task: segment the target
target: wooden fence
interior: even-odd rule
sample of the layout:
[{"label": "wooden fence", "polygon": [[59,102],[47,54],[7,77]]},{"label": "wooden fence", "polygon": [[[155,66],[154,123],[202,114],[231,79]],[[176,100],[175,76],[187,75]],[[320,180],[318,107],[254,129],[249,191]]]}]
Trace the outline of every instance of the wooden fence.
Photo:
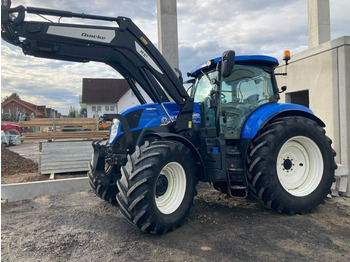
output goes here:
[{"label": "wooden fence", "polygon": [[[51,118],[39,118],[28,121],[22,121],[18,123],[22,127],[36,127],[40,128],[40,132],[30,133],[22,133],[21,140],[25,141],[28,140],[39,140],[41,141],[70,139],[89,140],[96,140],[107,139],[109,131],[99,131],[99,124],[98,119],[92,118],[57,118],[59,119]],[[72,129],[76,131],[72,132],[56,132],[59,131],[72,130]],[[50,131],[42,132],[49,127]]]},{"label": "wooden fence", "polygon": [[61,140],[100,140],[107,139],[108,137],[109,131],[75,131],[73,132],[48,132],[26,133],[22,133],[21,140],[25,141],[36,140],[40,141]]},{"label": "wooden fence", "polygon": [[57,127],[72,127],[70,126],[79,127],[84,127],[89,128],[94,130],[98,130],[99,122],[97,118],[44,118],[35,118],[37,119],[32,119],[29,121],[20,121],[19,124],[22,127],[52,127],[54,132],[55,132]]}]

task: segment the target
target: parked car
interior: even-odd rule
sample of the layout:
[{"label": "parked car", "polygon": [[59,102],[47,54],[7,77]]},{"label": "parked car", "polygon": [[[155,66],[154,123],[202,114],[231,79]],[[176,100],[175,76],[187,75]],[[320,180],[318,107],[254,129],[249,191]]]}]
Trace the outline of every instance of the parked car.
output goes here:
[{"label": "parked car", "polygon": [[19,125],[19,124],[15,122],[3,121],[1,123],[2,138],[2,143],[4,143],[8,145],[16,145],[21,143],[20,137],[22,133],[22,129]]}]

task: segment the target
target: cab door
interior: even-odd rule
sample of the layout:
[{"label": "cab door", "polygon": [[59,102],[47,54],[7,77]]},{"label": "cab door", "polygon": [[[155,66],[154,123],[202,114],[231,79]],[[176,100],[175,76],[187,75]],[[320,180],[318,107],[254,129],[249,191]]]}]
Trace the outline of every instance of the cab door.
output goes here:
[{"label": "cab door", "polygon": [[251,113],[259,107],[267,103],[275,102],[275,90],[273,87],[271,73],[265,71],[262,66],[246,65],[242,65],[236,64],[232,72],[228,77],[221,79],[221,93],[219,111],[220,109],[220,132],[224,133],[226,139],[240,139],[241,131],[245,121]]}]

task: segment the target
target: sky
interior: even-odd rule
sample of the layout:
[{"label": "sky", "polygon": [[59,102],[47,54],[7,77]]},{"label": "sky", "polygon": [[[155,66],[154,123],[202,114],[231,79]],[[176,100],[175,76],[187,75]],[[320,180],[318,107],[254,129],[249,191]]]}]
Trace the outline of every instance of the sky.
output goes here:
[{"label": "sky", "polygon": [[[180,68],[184,76],[196,66],[221,55],[225,50],[235,50],[236,55],[269,55],[281,60],[284,50],[288,49],[293,54],[306,50],[308,46],[307,0],[282,1],[270,0],[177,0],[179,54]],[[82,78],[118,78],[122,77],[115,70],[104,64],[92,62],[88,63],[75,63],[38,58],[24,55],[19,47],[12,46],[1,40],[1,99],[15,92],[24,100],[36,104],[54,108],[63,114],[67,114],[71,105],[80,110],[79,101],[79,96],[82,92]],[[157,0],[86,0],[82,1],[64,0],[12,0],[12,7],[20,5],[72,11],[72,12],[110,16],[129,16],[157,47],[158,45],[157,18]],[[346,35],[350,36],[350,0],[330,0],[331,34],[331,40]],[[96,21],[78,19],[73,22],[96,24]],[[61,23],[71,23],[72,19],[64,18]],[[28,16],[28,19],[41,20],[38,16]],[[98,25],[114,26],[106,22]]]}]

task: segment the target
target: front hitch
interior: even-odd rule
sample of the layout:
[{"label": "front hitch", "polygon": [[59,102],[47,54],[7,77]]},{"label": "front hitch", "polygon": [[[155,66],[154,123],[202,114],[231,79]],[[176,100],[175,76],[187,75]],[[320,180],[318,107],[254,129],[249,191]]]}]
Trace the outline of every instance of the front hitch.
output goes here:
[{"label": "front hitch", "polygon": [[90,162],[90,167],[93,174],[98,170],[98,171],[105,170],[105,159],[107,155],[107,146],[99,141],[94,141],[92,144],[94,150],[91,163]]},{"label": "front hitch", "polygon": [[89,176],[93,183],[96,183],[96,185],[110,185],[112,180],[112,183],[114,183],[116,179],[115,176],[116,173],[119,173],[119,170],[120,166],[116,165],[110,165],[106,162],[106,158],[108,154],[108,149],[104,142],[98,141],[94,141],[92,144],[94,151],[93,155],[92,160],[89,166]]},{"label": "front hitch", "polygon": [[106,161],[106,157],[108,154],[108,148],[104,142],[94,141],[92,145],[94,149],[93,158],[89,166],[88,176],[90,185],[92,190],[97,196],[113,204],[117,204],[116,197],[117,192],[118,194],[118,189],[116,185],[117,180],[120,179],[120,165],[109,165]]}]

